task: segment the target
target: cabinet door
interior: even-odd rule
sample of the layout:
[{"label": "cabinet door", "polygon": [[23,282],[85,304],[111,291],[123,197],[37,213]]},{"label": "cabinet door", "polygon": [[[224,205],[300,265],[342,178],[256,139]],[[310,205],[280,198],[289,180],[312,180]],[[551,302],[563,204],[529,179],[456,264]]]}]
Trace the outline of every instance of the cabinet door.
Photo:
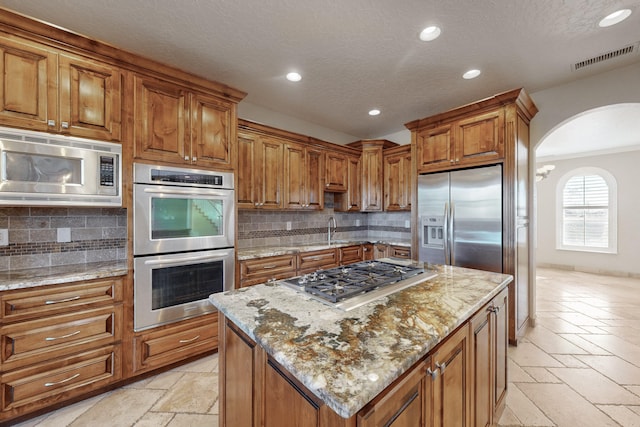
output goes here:
[{"label": "cabinet door", "polygon": [[411,211],[411,161],[410,154],[402,153],[384,157],[384,211]]},{"label": "cabinet door", "polygon": [[417,133],[416,137],[417,159],[417,164],[418,172],[425,172],[447,168],[454,162],[452,134],[450,125],[430,129],[423,130]]},{"label": "cabinet door", "polygon": [[493,299],[494,313],[493,315],[495,320],[494,327],[494,346],[493,351],[495,360],[494,365],[494,387],[493,394],[494,400],[493,409],[494,407],[495,420],[499,419],[505,404],[505,400],[507,389],[507,362],[508,340],[508,310],[509,306],[508,293],[508,289],[506,289]]},{"label": "cabinet door", "polygon": [[266,209],[279,209],[283,207],[283,201],[282,197],[283,187],[283,172],[283,153],[284,145],[280,140],[264,137],[260,137],[259,154],[257,157],[259,163],[258,174],[259,181],[256,185],[259,193],[259,208]]},{"label": "cabinet door", "polygon": [[307,147],[305,151],[305,204],[307,209],[320,210],[324,209],[324,177],[325,167],[324,162],[325,156],[322,150]]},{"label": "cabinet door", "polygon": [[236,169],[237,179],[236,193],[237,197],[237,205],[238,209],[246,209],[257,208],[259,203],[260,187],[261,182],[257,179],[260,173],[258,160],[260,153],[261,144],[257,135],[240,132],[237,138],[238,161]]},{"label": "cabinet door", "polygon": [[362,197],[362,210],[368,212],[383,211],[383,205],[382,195],[383,191],[383,179],[382,148],[364,148],[362,154],[362,163],[363,179],[362,186],[363,190]]},{"label": "cabinet door", "polygon": [[362,175],[361,160],[360,156],[348,156],[347,161],[348,182],[346,193],[336,193],[334,196],[334,211],[355,212],[360,211],[362,196]]},{"label": "cabinet door", "polygon": [[332,192],[343,192],[347,191],[348,185],[348,163],[347,156],[339,153],[327,152],[326,159],[325,190]]},{"label": "cabinet door", "polygon": [[389,387],[388,391],[382,392],[385,394],[376,398],[359,412],[357,422],[359,427],[376,427],[380,426],[399,427],[418,427],[426,425],[428,403],[425,396],[425,374],[427,366],[426,361],[417,365],[403,378],[396,384]]},{"label": "cabinet door", "polygon": [[362,245],[363,255],[363,261],[372,260],[374,259],[374,245],[370,243],[368,243]]},{"label": "cabinet door", "polygon": [[296,275],[297,263],[297,255],[280,255],[270,257],[242,260],[239,264],[239,273],[240,287],[244,287],[266,282],[271,279],[282,279],[292,277]]},{"label": "cabinet door", "polygon": [[501,159],[504,157],[504,109],[500,109],[480,115],[456,122],[455,127],[455,163],[461,165],[485,163]]},{"label": "cabinet door", "polygon": [[57,119],[57,56],[55,52],[15,37],[10,37],[0,34],[0,78],[2,79],[0,89],[0,120],[3,126],[18,127],[41,131],[50,131],[48,121]]},{"label": "cabinet door", "polygon": [[300,253],[298,256],[298,274],[306,274],[321,269],[326,269],[336,267],[339,263],[337,249],[326,249],[324,250]]},{"label": "cabinet door", "polygon": [[284,147],[284,177],[286,177],[284,184],[284,208],[289,209],[302,209],[306,207],[305,186],[305,150],[303,146],[298,144],[286,143]]},{"label": "cabinet door", "polygon": [[389,245],[388,248],[388,256],[391,257],[397,258],[410,259],[411,257],[411,248],[407,246],[403,246]]},{"label": "cabinet door", "polygon": [[343,265],[349,264],[361,261],[363,260],[363,245],[358,245],[356,246],[351,246],[339,248],[340,256],[340,264]]},{"label": "cabinet door", "polygon": [[432,382],[433,416],[433,427],[465,426],[469,425],[470,392],[469,387],[470,383],[469,372],[469,335],[467,327],[463,327],[446,339],[446,340],[432,356],[432,364],[431,369],[439,373]]},{"label": "cabinet door", "polygon": [[495,326],[493,320],[493,304],[488,304],[479,311],[470,321],[471,345],[471,353],[473,396],[472,421],[471,425],[475,427],[487,427],[491,425],[494,407],[493,402],[493,387],[494,359],[492,351],[495,331]]},{"label": "cabinet door", "polygon": [[191,155],[193,163],[201,167],[224,168],[231,168],[233,164],[234,146],[231,142],[235,137],[234,104],[213,97],[195,93],[192,97],[191,110],[192,115],[191,144]]},{"label": "cabinet door", "polygon": [[59,128],[61,132],[83,137],[106,140],[121,140],[122,86],[122,73],[116,68],[87,59],[69,55],[61,54],[59,58],[59,75],[60,119]]},{"label": "cabinet door", "polygon": [[171,84],[140,76],[135,76],[135,98],[134,105],[135,131],[135,158],[157,161],[162,161],[182,164],[191,162],[190,152],[187,148],[188,144],[187,137],[188,126],[187,101],[188,95],[184,89]]}]

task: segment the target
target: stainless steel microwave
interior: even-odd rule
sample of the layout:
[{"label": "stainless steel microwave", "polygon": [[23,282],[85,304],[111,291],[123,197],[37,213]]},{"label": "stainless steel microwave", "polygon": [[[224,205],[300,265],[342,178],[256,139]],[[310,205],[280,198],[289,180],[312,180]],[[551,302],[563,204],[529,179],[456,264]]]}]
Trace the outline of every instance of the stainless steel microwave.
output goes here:
[{"label": "stainless steel microwave", "polygon": [[20,205],[97,206],[122,206],[121,164],[122,160],[122,146],[119,144],[5,128],[0,128],[0,205]]}]

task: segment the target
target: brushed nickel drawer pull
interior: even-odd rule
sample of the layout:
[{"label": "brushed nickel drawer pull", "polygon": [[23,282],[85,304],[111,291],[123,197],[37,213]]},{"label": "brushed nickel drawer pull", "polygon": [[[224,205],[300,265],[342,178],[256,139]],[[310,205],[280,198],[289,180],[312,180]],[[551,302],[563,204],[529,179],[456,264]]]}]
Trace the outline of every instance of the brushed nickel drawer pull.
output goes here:
[{"label": "brushed nickel drawer pull", "polygon": [[70,377],[60,381],[54,382],[49,382],[44,384],[45,387],[49,387],[62,384],[72,380],[80,376],[80,373],[76,373],[76,374]]},{"label": "brushed nickel drawer pull", "polygon": [[45,305],[49,305],[54,304],[68,302],[80,299],[80,296],[76,296],[72,297],[58,300],[49,300],[45,301]]},{"label": "brushed nickel drawer pull", "polygon": [[182,344],[190,343],[195,341],[200,338],[200,335],[198,335],[194,337],[195,338],[184,340],[179,340],[179,343]]},{"label": "brushed nickel drawer pull", "polygon": [[269,265],[263,266],[263,269],[272,269],[277,267],[277,265],[276,264],[273,264]]},{"label": "brushed nickel drawer pull", "polygon": [[74,332],[69,334],[58,337],[47,337],[46,336],[45,341],[52,341],[60,339],[68,338],[76,335],[80,333],[82,331],[78,330]]}]

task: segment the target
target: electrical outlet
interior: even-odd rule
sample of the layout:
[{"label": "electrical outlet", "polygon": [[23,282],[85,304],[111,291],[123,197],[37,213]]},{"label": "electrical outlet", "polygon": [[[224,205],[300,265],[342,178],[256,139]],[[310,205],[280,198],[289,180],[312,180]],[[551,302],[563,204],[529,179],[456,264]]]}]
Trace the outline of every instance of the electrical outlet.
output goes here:
[{"label": "electrical outlet", "polygon": [[8,233],[8,229],[0,229],[0,246],[8,246],[9,244]]},{"label": "electrical outlet", "polygon": [[70,242],[71,240],[70,232],[70,228],[66,228],[62,227],[64,228],[58,228],[57,231],[57,242],[59,243]]},{"label": "electrical outlet", "polygon": [[292,230],[292,225],[291,221],[287,221],[286,224],[286,230]]},{"label": "electrical outlet", "polygon": [[361,222],[358,218],[356,221],[355,219],[355,226],[357,226],[357,227],[361,226]]},{"label": "electrical outlet", "polygon": [[410,220],[405,220],[405,228],[410,228]]}]

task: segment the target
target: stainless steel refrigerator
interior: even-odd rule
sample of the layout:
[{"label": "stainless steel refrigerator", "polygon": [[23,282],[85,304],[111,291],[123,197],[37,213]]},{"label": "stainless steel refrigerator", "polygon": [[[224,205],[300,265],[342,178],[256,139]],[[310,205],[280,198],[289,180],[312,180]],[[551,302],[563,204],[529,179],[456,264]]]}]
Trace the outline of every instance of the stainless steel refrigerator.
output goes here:
[{"label": "stainless steel refrigerator", "polygon": [[491,166],[448,172],[419,175],[418,182],[419,260],[432,263],[453,265],[502,273],[502,165]]}]

